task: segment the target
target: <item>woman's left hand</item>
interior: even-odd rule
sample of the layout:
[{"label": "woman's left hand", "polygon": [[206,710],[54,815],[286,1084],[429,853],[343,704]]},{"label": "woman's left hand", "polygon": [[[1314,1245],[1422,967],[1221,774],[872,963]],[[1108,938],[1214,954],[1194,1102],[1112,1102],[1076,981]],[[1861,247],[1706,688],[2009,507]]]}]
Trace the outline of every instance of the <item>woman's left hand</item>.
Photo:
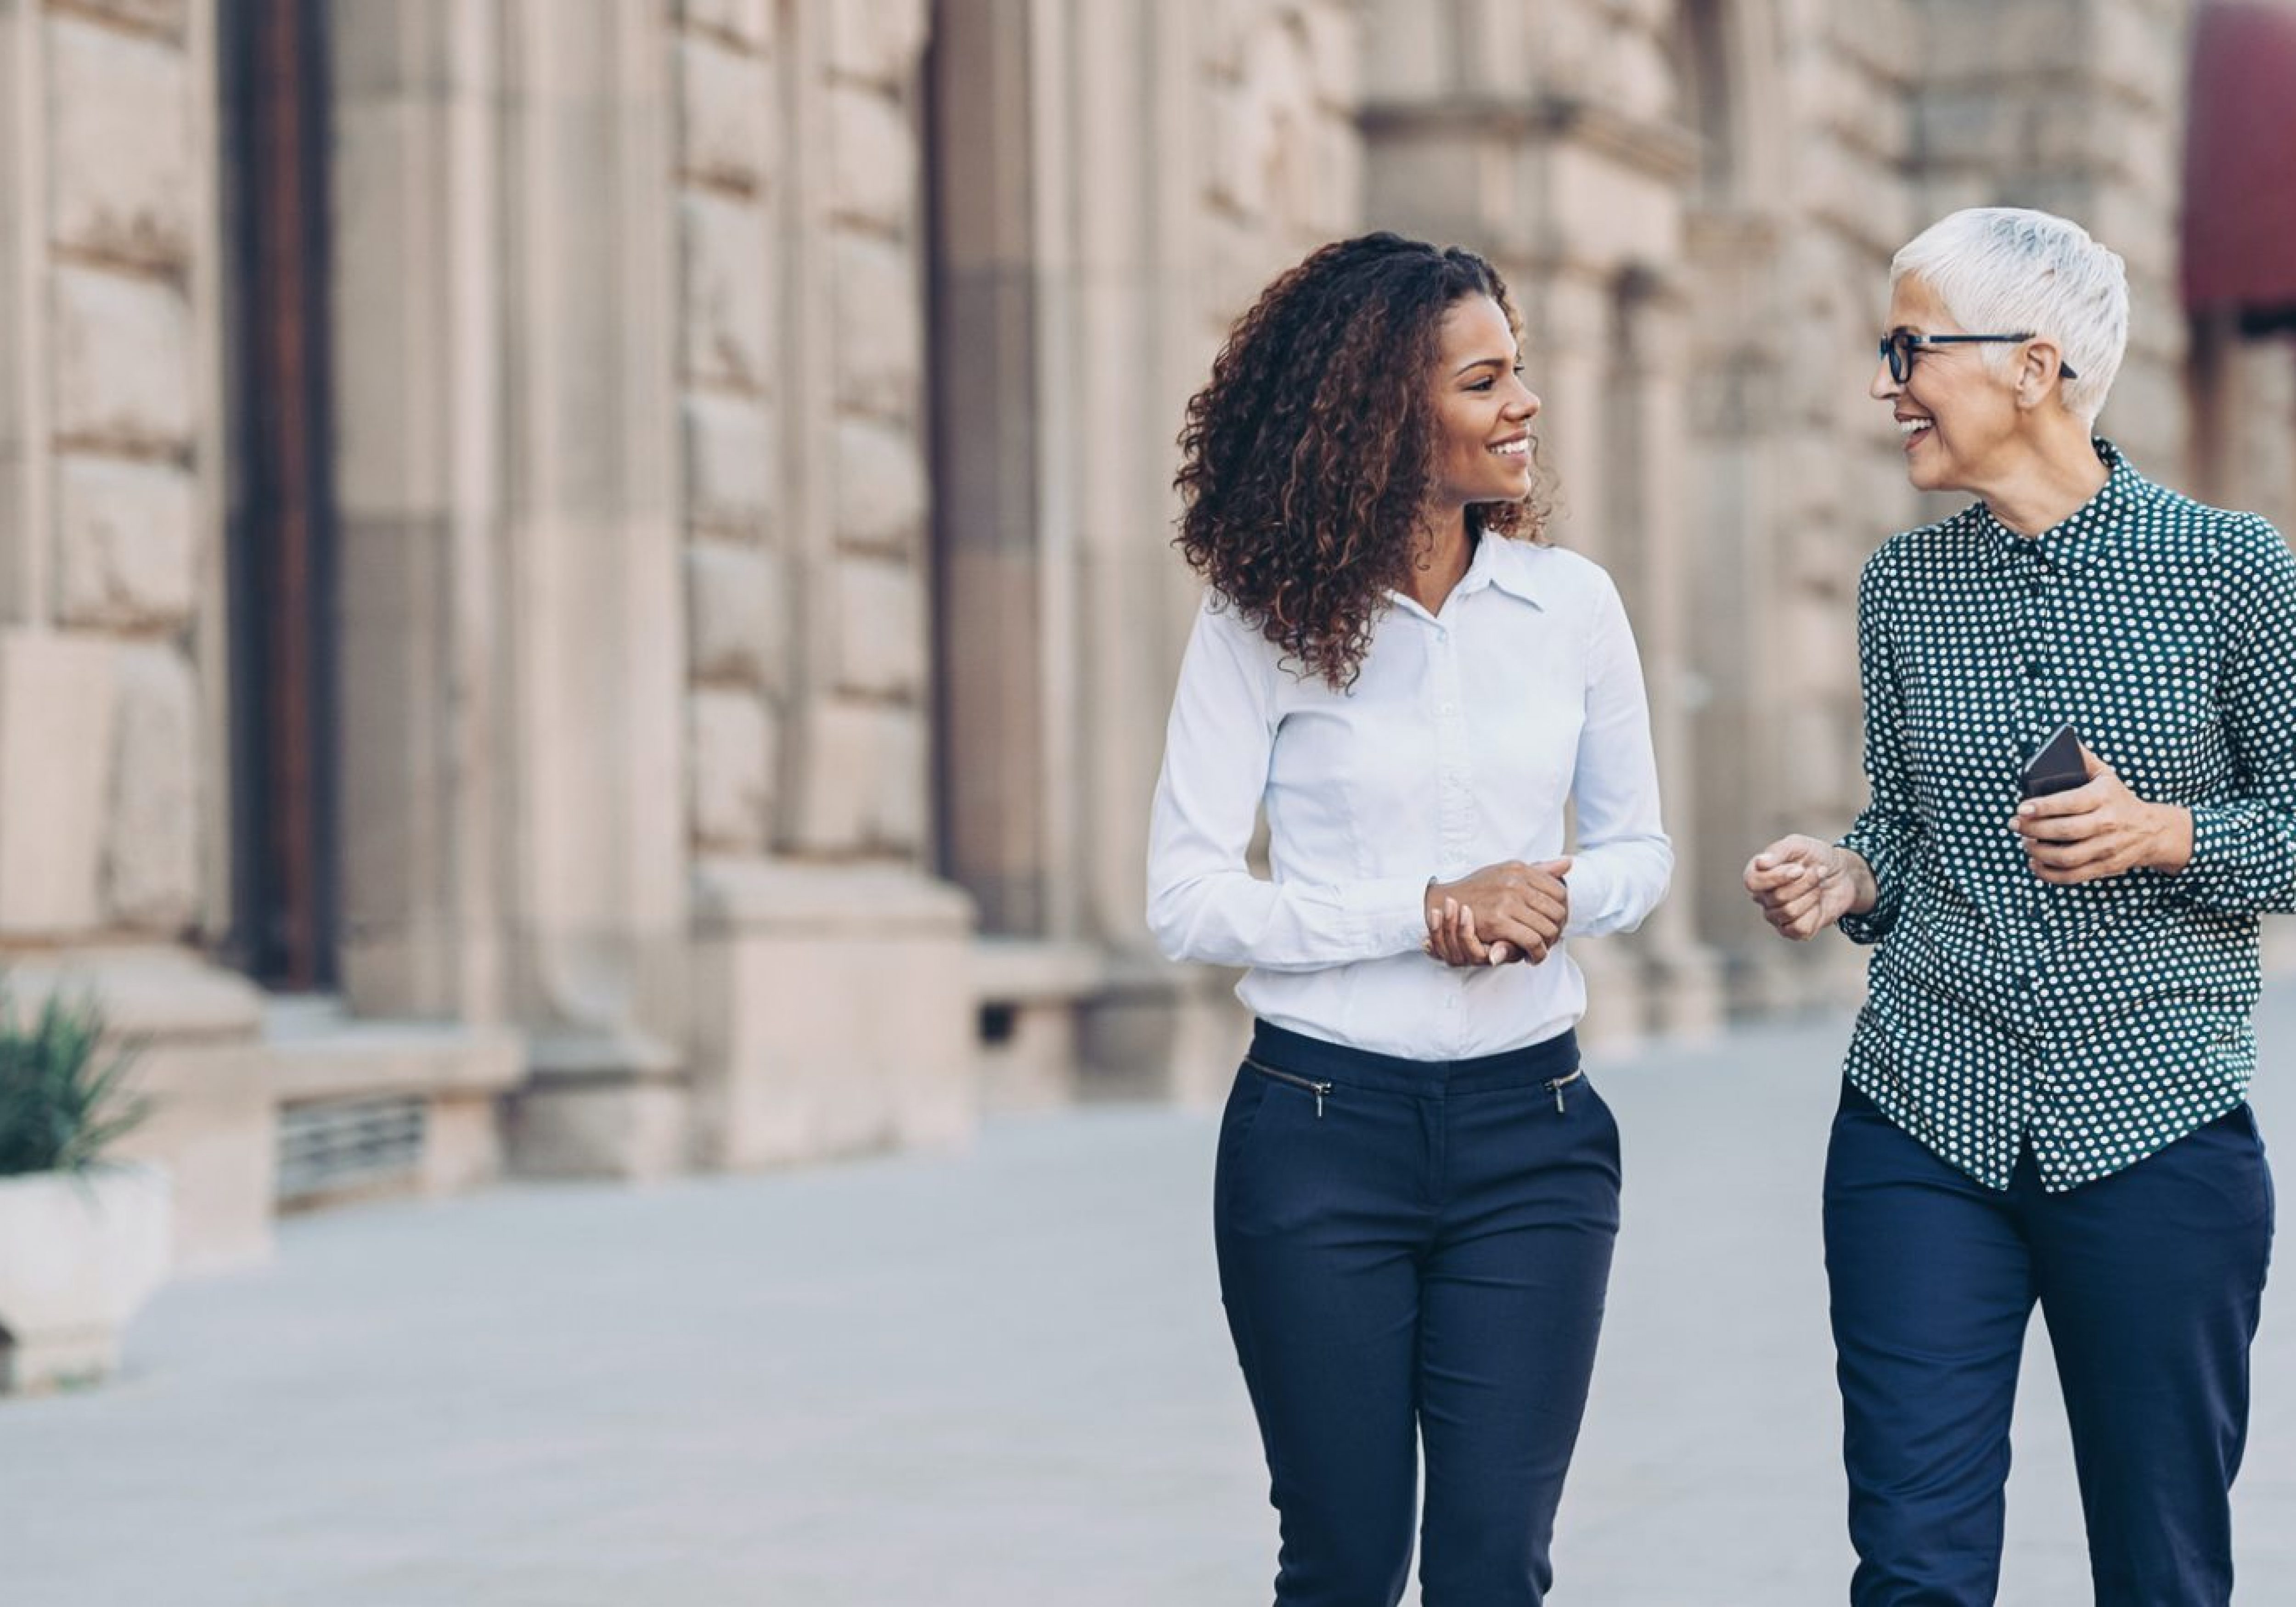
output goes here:
[{"label": "woman's left hand", "polygon": [[1479,967],[1520,962],[1541,963],[1559,939],[1568,919],[1568,887],[1563,876],[1571,861],[1562,859],[1523,867],[1539,898],[1538,907],[1524,918],[1534,939],[1529,947],[1502,939],[1487,943],[1477,931],[1472,906],[1449,896],[1429,909],[1430,932],[1423,946],[1424,952],[1449,965]]},{"label": "woman's left hand", "polygon": [[2181,807],[2153,805],[2136,797],[2110,767],[2084,745],[2082,752],[2090,780],[2079,788],[2021,802],[2010,825],[2021,836],[2030,865],[2043,881],[2058,885],[2071,885],[2107,879],[2144,866],[2173,873],[2184,868],[2192,852],[2192,816]]},{"label": "woman's left hand", "polygon": [[1429,935],[1422,946],[1424,951],[1447,965],[1478,967],[1502,963],[1517,957],[1515,947],[1503,939],[1486,945],[1476,932],[1472,907],[1447,897],[1440,906],[1432,912]]}]

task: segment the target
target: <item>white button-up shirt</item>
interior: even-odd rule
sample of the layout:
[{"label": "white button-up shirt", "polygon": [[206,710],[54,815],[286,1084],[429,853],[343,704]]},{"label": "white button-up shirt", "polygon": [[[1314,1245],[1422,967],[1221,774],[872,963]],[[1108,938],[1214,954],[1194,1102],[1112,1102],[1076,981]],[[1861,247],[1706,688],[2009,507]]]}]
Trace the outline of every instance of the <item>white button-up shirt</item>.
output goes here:
[{"label": "white button-up shirt", "polygon": [[[1535,864],[1566,853],[1565,803],[1575,805],[1577,833],[1565,938],[1633,929],[1665,892],[1673,855],[1661,824],[1644,682],[1630,628],[1612,581],[1595,563],[1567,551],[1487,535],[1439,615],[1391,594],[1353,687],[1341,693],[1282,663],[1280,651],[1215,596],[1198,615],[1176,691],[1152,817],[1148,864],[1149,924],[1168,957],[1250,968],[1236,993],[1262,1020],[1328,1041],[1418,1060],[1461,1059],[1536,1044],[1573,1027],[1585,1012],[1586,984],[1562,942],[1542,963],[1456,969],[1423,953],[1425,887],[1509,858]],[[1272,881],[1252,874],[1246,856],[1264,806]]]}]

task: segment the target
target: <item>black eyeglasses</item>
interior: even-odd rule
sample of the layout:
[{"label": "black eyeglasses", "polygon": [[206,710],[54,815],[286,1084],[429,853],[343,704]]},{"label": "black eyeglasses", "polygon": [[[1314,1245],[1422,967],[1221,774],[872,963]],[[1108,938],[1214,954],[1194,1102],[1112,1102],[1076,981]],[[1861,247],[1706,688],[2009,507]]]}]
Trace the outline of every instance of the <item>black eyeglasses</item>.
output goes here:
[{"label": "black eyeglasses", "polygon": [[[2036,339],[2034,331],[2011,334],[1958,334],[1924,335],[1897,329],[1881,338],[1878,355],[1887,361],[1894,381],[1901,385],[1908,380],[1915,350],[1923,346],[1969,343],[2018,343]],[[2061,362],[2060,377],[2068,380],[2079,378],[2076,369]]]}]

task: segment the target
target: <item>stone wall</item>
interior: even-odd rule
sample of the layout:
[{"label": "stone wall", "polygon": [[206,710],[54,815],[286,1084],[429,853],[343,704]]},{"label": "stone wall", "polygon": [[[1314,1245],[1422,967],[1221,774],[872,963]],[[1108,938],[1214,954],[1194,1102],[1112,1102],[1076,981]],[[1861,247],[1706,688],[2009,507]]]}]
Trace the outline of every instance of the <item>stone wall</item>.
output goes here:
[{"label": "stone wall", "polygon": [[678,351],[688,658],[688,838],[698,852],[758,854],[767,843],[779,765],[779,709],[790,682],[786,533],[774,520],[779,461],[773,238],[780,185],[773,160],[779,97],[767,0],[687,0],[676,8],[671,40],[678,195],[680,339]]},{"label": "stone wall", "polygon": [[929,481],[924,404],[923,213],[920,55],[925,43],[925,0],[888,0],[872,6],[829,5],[815,15],[810,161],[820,204],[798,226],[812,237],[800,316],[828,326],[826,362],[796,370],[808,384],[808,413],[827,415],[824,517],[810,524],[800,744],[784,842],[798,853],[885,857],[913,865],[924,863],[931,834],[926,694]]},{"label": "stone wall", "polygon": [[2173,480],[2185,467],[2186,327],[2177,287],[2177,211],[2190,0],[2032,0],[2007,8],[1977,0],[1921,0],[1922,75],[1914,104],[1919,204],[1925,219],[1967,205],[2031,205],[2076,217],[2127,260],[2132,302],[2129,350],[2099,424],[2149,472]]},{"label": "stone wall", "polygon": [[691,1043],[696,1086],[695,1155],[709,1164],[749,1165],[897,1144],[960,1141],[975,1112],[968,906],[931,875],[929,554],[921,65],[928,12],[922,0],[852,5],[808,0],[684,0],[668,37],[676,87],[682,275],[680,359],[689,659],[689,839],[696,910]]},{"label": "stone wall", "polygon": [[220,763],[202,685],[222,673],[223,644],[209,615],[218,559],[213,105],[209,12],[181,0],[84,1],[0,11],[0,58],[9,77],[9,169],[0,181],[8,304],[0,310],[10,399],[0,414],[6,635],[0,646],[0,770],[9,777],[8,808],[0,811],[0,931],[20,937],[180,936],[209,914]]},{"label": "stone wall", "polygon": [[258,1013],[254,989],[190,947],[226,930],[226,641],[223,628],[221,315],[213,4],[199,0],[12,0],[0,12],[0,937],[8,940],[8,991],[27,1010],[53,989],[98,995],[117,1030],[142,1040],[141,1076],[155,1108],[127,1151],[174,1165],[179,1266],[197,1270],[259,1259],[269,1246],[270,1105],[245,1072]]}]

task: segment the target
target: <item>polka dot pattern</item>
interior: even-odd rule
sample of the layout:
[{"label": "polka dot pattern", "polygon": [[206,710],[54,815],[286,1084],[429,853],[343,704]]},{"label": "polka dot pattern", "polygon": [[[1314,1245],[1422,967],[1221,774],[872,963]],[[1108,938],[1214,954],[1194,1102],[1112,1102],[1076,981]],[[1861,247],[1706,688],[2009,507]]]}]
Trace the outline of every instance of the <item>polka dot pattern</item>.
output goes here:
[{"label": "polka dot pattern", "polygon": [[[1911,1135],[1982,1183],[2005,1189],[2022,1145],[2031,1144],[2046,1188],[2059,1192],[2122,1169],[2237,1105],[2255,1065],[2259,914],[2296,908],[2296,555],[2262,518],[2210,508],[2150,482],[2100,439],[2108,484],[2069,520],[2036,538],[2019,537],[1979,504],[1939,523],[1895,536],[1869,560],[1860,581],[1858,619],[1870,804],[1841,842],[1868,860],[1882,894],[1874,910],[1841,922],[1853,939],[1879,945],[1846,1062],[1849,1079]],[[2144,870],[2066,888],[2040,881],[2010,827],[2021,768],[2066,719],[2141,799],[2188,806],[2195,822],[2193,860],[2176,874]]]}]

